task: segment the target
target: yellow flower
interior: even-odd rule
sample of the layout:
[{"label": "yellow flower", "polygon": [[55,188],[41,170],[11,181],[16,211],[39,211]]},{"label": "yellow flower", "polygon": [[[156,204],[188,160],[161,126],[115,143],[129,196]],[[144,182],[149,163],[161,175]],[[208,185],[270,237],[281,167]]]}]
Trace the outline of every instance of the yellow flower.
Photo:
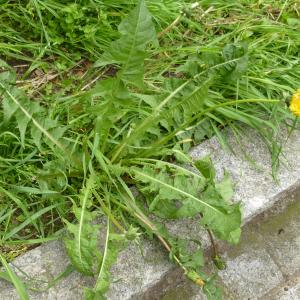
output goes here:
[{"label": "yellow flower", "polygon": [[293,96],[292,96],[290,105],[289,107],[292,113],[297,116],[300,116],[300,90],[299,88]]}]

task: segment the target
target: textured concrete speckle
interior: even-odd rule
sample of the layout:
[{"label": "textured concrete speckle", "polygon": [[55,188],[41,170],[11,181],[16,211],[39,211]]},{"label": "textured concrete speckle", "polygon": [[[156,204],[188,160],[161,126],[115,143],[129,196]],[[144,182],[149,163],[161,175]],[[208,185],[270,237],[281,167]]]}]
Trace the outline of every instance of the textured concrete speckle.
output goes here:
[{"label": "textured concrete speckle", "polygon": [[141,293],[141,292],[157,282],[172,268],[172,264],[168,260],[167,254],[159,245],[142,240],[141,250],[137,245],[133,244],[119,256],[117,263],[113,266],[112,271],[115,283],[111,285],[111,289],[107,294],[108,299],[112,300],[129,299],[132,295]]},{"label": "textured concrete speckle", "polygon": [[[27,283],[29,295],[31,300],[36,300],[47,299],[51,300],[62,299],[66,300],[83,299],[83,286],[91,286],[94,280],[93,278],[85,277],[75,272],[71,273],[68,277],[63,278],[53,287],[43,292],[35,292],[30,289],[30,287],[38,289],[44,289],[47,287],[47,283],[59,276],[67,267],[70,263],[63,246],[60,241],[53,241],[36,248],[15,259],[12,265],[12,267],[17,274]],[[19,299],[13,286],[3,281],[0,281],[0,300],[15,300]],[[25,272],[26,276],[22,273]],[[20,268],[23,272],[20,272]]]},{"label": "textured concrete speckle", "polygon": [[264,240],[266,243],[266,248],[276,262],[279,266],[284,275],[288,275],[296,272],[300,270],[300,199],[296,203],[288,207],[285,212],[281,214],[275,218],[271,218],[262,224],[259,229],[260,234],[264,235]]},{"label": "textured concrete speckle", "polygon": [[276,288],[269,293],[260,298],[259,300],[299,300],[300,298],[300,269],[298,273],[299,274],[294,274],[291,278],[291,279]]},{"label": "textured concrete speckle", "polygon": [[256,250],[249,249],[249,251],[238,256],[233,259],[225,256],[225,259],[227,264],[227,268],[219,273],[219,275],[222,279],[225,285],[237,299],[253,299],[253,297],[260,297],[280,283],[284,279],[279,269],[270,256],[264,249]]},{"label": "textured concrete speckle", "polygon": [[297,285],[288,289],[287,291],[283,290],[284,291],[280,294],[275,296],[274,299],[275,300],[299,300],[300,298],[300,283],[297,284]]}]

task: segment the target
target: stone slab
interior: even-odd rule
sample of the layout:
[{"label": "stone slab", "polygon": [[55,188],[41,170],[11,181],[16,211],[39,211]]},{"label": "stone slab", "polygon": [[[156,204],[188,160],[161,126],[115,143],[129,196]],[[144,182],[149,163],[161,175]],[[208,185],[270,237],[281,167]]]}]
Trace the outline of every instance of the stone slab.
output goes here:
[{"label": "stone slab", "polygon": [[266,244],[266,248],[281,270],[284,275],[289,276],[296,272],[300,271],[300,198],[295,204],[287,208],[284,213],[275,218],[271,218],[261,225],[258,230],[260,234],[264,236],[264,240]]},{"label": "stone slab", "polygon": [[[62,243],[57,241],[53,241],[36,248],[15,259],[12,265],[12,267],[19,277],[24,278],[33,287],[39,289],[44,289],[47,285],[46,283],[51,281],[65,271],[67,267],[70,263]],[[52,300],[61,299],[68,300],[83,299],[83,287],[91,285],[93,280],[80,274],[73,272],[68,276],[59,281],[57,285],[43,292],[34,292],[28,289],[30,300]],[[13,286],[4,281],[0,281],[0,300],[10,300],[19,299]],[[27,276],[23,276],[25,272]],[[22,270],[22,273],[18,270]]]},{"label": "stone slab", "polygon": [[[278,174],[280,185],[273,182],[270,156],[262,141],[253,133],[243,139],[243,147],[239,149],[238,144],[229,133],[229,140],[235,150],[235,155],[222,149],[216,138],[211,139],[192,150],[191,154],[194,159],[200,158],[206,155],[210,154],[221,178],[224,168],[230,173],[236,188],[235,201],[242,201],[244,208],[244,219],[246,223],[253,217],[272,206],[278,200],[284,198],[284,194],[300,185],[300,160],[297,159],[300,147],[300,132],[294,132],[287,144],[283,146],[285,150],[283,159],[286,164],[282,164]],[[142,246],[146,261],[141,257],[138,245],[133,245],[122,254],[113,270],[113,283],[107,297],[112,300],[122,299],[130,299],[136,295],[141,295],[152,286],[161,280],[166,274],[172,270],[173,266],[168,260],[164,251],[154,243],[147,241]],[[53,278],[58,270],[65,267],[68,262],[65,252],[60,242],[52,242],[31,251],[16,259],[13,264],[26,268],[27,272],[37,277]],[[43,293],[37,294],[32,294],[32,299],[67,299],[82,300],[82,285],[91,285],[93,280],[73,272],[69,277],[63,279],[54,287]],[[187,219],[176,223],[172,222],[166,225],[172,230],[176,231],[181,235],[202,236],[197,227],[198,220]],[[0,280],[0,299],[11,300],[18,299],[12,288]],[[261,262],[248,255],[235,260],[229,260],[229,264],[235,264],[240,265],[245,264],[246,259],[252,259],[254,268]],[[279,280],[280,276],[270,260],[270,270],[275,274],[274,280]],[[245,159],[245,150],[253,158],[255,165]],[[269,257],[266,253],[262,253],[262,259],[268,261]]]},{"label": "stone slab", "polygon": [[300,298],[300,277],[298,276],[294,281],[293,283],[287,284],[283,287],[280,287],[276,292],[266,296],[259,300],[299,300]]},{"label": "stone slab", "polygon": [[224,283],[230,291],[235,297],[235,299],[249,299],[253,300],[256,299],[275,287],[283,280],[283,276],[278,267],[267,252],[263,249],[256,250],[250,249],[248,251],[232,259],[226,256],[224,258],[227,264],[227,268],[219,273]]},{"label": "stone slab", "polygon": [[275,296],[274,300],[299,300],[300,298],[300,283],[297,284],[297,285],[290,288],[286,291],[283,291],[282,293]]}]

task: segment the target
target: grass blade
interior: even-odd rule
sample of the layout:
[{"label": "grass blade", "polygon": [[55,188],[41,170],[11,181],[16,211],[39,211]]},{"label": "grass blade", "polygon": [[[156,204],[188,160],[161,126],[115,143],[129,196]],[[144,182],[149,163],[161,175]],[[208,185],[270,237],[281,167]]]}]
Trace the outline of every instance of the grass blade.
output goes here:
[{"label": "grass blade", "polygon": [[8,276],[5,275],[1,277],[4,278],[4,276],[7,280],[9,278],[12,283],[15,287],[18,294],[21,300],[29,300],[29,296],[27,292],[26,288],[24,284],[20,279],[14,272],[9,265],[3,256],[0,253],[0,259],[2,264],[5,269]]}]

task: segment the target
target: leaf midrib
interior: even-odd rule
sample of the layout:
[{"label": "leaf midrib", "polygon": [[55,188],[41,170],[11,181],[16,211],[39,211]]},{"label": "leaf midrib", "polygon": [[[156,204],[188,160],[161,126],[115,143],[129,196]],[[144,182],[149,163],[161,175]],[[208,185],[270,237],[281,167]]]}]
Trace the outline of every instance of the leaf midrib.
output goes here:
[{"label": "leaf midrib", "polygon": [[135,170],[134,171],[135,173],[145,177],[158,183],[180,193],[181,194],[193,199],[194,200],[200,203],[214,211],[220,214],[224,215],[225,214],[216,208],[192,195],[186,192],[166,183],[148,175],[139,171]]}]

